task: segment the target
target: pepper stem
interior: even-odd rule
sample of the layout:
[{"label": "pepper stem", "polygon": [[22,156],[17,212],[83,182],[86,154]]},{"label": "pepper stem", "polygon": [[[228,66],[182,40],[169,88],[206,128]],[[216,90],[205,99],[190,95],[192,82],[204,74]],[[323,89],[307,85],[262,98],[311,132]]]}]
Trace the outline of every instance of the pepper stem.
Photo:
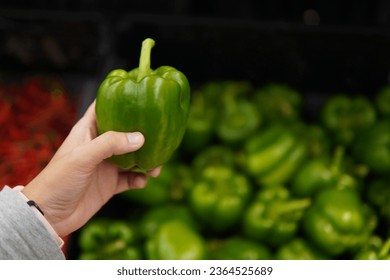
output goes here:
[{"label": "pepper stem", "polygon": [[150,64],[151,58],[151,50],[154,46],[155,45],[155,41],[151,38],[147,38],[142,42],[142,46],[141,51],[139,63],[139,69],[137,79],[137,83],[141,80],[151,72]]}]

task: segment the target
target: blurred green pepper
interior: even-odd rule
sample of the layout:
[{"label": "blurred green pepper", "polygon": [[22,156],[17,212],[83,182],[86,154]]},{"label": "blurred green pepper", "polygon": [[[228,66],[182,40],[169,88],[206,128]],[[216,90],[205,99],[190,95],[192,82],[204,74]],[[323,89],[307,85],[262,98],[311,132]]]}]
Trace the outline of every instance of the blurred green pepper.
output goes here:
[{"label": "blurred green pepper", "polygon": [[251,191],[251,184],[247,178],[233,169],[225,166],[210,166],[205,169],[203,173],[193,187],[189,195],[189,204],[191,208],[200,221],[208,227],[211,231],[222,232],[232,228],[237,224],[250,197]]},{"label": "blurred green pepper", "polygon": [[344,148],[340,146],[336,148],[333,158],[326,157],[324,156],[312,159],[304,163],[302,167],[298,171],[291,181],[291,191],[295,196],[302,197],[309,197],[313,195],[320,190],[328,186],[334,187],[337,183],[343,171],[342,172],[341,166],[344,154]]},{"label": "blurred green pepper", "polygon": [[296,135],[295,131],[284,126],[280,126],[276,125],[259,132],[248,140],[245,144],[244,151],[239,160],[248,174],[255,178],[258,183],[265,186],[283,184],[287,182],[302,163],[307,156],[307,148],[304,142]]},{"label": "blurred green pepper", "polygon": [[370,170],[376,173],[385,175],[390,173],[390,119],[377,122],[366,130],[361,133],[354,146],[354,156],[368,166]]},{"label": "blurred green pepper", "polygon": [[299,223],[305,210],[310,206],[310,199],[306,198],[302,199],[296,199],[291,197],[289,191],[283,187],[274,187],[259,191],[255,199],[245,211],[242,220],[242,226],[245,236],[263,242],[267,242],[270,246],[277,247],[291,239],[297,232],[299,227]]},{"label": "blurred green pepper", "polygon": [[271,253],[269,248],[262,244],[251,240],[240,237],[235,236],[231,236],[226,239],[222,240],[214,240],[208,243],[210,258],[216,260],[267,260],[271,259]]},{"label": "blurred green pepper", "polygon": [[246,94],[251,88],[250,84],[246,82],[234,81],[228,81],[224,83],[225,85],[221,96],[222,102],[222,106],[216,131],[218,136],[223,143],[236,145],[241,142],[255,132],[260,125],[262,120],[260,111],[256,107],[247,97]]},{"label": "blurred green pepper", "polygon": [[306,240],[298,237],[282,245],[278,248],[276,253],[275,258],[279,260],[324,260],[329,258]]},{"label": "blurred green pepper", "polygon": [[192,165],[195,174],[201,174],[207,167],[212,166],[225,166],[233,168],[235,164],[235,155],[233,151],[230,147],[222,145],[214,145],[207,147],[198,154],[194,159]]},{"label": "blurred green pepper", "polygon": [[348,146],[351,145],[361,131],[375,123],[376,119],[376,112],[373,104],[367,98],[358,96],[356,97],[350,97],[343,95],[336,95],[327,100],[322,109],[322,124],[331,132],[336,143]]},{"label": "blurred green pepper", "polygon": [[185,223],[179,220],[171,220],[162,224],[157,230],[154,235],[147,240],[146,245],[146,254],[148,259],[153,260],[198,260],[207,259],[207,248],[204,240],[196,231],[192,229]]},{"label": "blurred green pepper", "polygon": [[366,244],[354,255],[354,259],[357,260],[390,260],[390,237],[386,240],[381,240],[383,239],[378,236],[372,236]]},{"label": "blurred green pepper", "polygon": [[262,113],[267,124],[274,124],[278,122],[294,122],[300,119],[301,113],[302,101],[302,96],[299,92],[292,88],[286,85],[280,84],[269,84],[257,90],[255,93],[254,99],[259,108]]},{"label": "blurred green pepper", "polygon": [[350,253],[357,250],[366,243],[376,227],[377,223],[377,219],[373,212],[367,205],[362,202],[359,194],[356,189],[350,188],[326,188],[317,194],[310,208],[305,213],[303,220],[304,231],[307,237],[318,247],[326,253],[332,256],[337,256],[346,253]]},{"label": "blurred green pepper", "polygon": [[149,209],[142,218],[140,222],[139,229],[141,235],[145,238],[149,238],[153,236],[158,230],[160,226],[169,221],[174,220],[178,220],[184,223],[193,229],[197,229],[197,224],[188,207],[183,205],[171,204],[166,204],[168,205],[159,206]]},{"label": "blurred green pepper", "polygon": [[81,251],[79,259],[106,260],[124,260],[129,259],[133,260],[142,259],[141,249],[139,247],[140,236],[139,236],[137,228],[133,225],[122,220],[114,220],[99,218],[90,221],[81,231],[79,239],[79,243]]}]

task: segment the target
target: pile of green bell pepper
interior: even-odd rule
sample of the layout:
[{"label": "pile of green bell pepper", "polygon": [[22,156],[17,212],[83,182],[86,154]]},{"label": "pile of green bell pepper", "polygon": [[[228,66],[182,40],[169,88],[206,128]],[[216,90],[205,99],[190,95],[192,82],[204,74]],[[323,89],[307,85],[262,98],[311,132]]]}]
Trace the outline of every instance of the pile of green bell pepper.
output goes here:
[{"label": "pile of green bell pepper", "polygon": [[[110,207],[97,214],[97,219],[92,220],[80,231],[80,259],[225,259],[229,260],[290,259],[302,260],[323,259],[389,259],[390,253],[390,116],[389,104],[390,86],[384,86],[370,97],[351,93],[327,95],[318,111],[307,113],[306,94],[289,85],[275,83],[256,86],[249,81],[239,80],[208,81],[194,86],[189,104],[189,83],[182,73],[167,66],[151,71],[149,57],[152,46],[150,40],[142,51],[139,68],[131,71],[115,70],[103,81],[98,93],[97,116],[99,133],[112,129],[123,131],[139,130],[145,134],[145,147],[135,154],[109,159],[123,168],[145,171],[162,164],[163,168],[158,178],[149,178],[148,186],[141,190],[131,190],[115,197],[108,203]],[[125,212],[107,216],[107,209],[116,209],[116,205]],[[168,95],[170,99],[164,101],[162,95]],[[124,120],[128,113],[134,117]],[[140,105],[140,98],[147,102]]]}]

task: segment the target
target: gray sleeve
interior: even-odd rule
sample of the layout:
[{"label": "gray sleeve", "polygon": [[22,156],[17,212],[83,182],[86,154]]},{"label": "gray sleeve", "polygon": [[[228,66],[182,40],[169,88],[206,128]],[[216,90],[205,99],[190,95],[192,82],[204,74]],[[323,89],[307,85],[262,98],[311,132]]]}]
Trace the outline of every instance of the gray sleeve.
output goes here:
[{"label": "gray sleeve", "polygon": [[64,255],[52,236],[36,215],[30,208],[22,197],[17,192],[8,187],[5,187],[0,193],[0,259],[6,260],[7,259],[21,260],[26,259],[43,259],[47,260],[52,259],[64,259]]}]

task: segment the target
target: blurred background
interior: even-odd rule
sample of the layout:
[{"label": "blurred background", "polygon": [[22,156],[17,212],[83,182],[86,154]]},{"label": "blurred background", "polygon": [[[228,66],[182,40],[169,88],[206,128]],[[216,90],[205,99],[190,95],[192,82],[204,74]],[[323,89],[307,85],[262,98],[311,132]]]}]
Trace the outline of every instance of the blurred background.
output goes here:
[{"label": "blurred background", "polygon": [[[177,152],[158,181],[151,181],[155,191],[115,198],[103,208],[91,225],[69,237],[64,249],[69,259],[150,258],[312,259],[388,258],[390,254],[390,244],[387,240],[390,217],[390,169],[389,132],[390,99],[388,90],[390,63],[390,2],[383,0],[328,1],[322,0],[287,1],[283,0],[229,0],[103,1],[81,0],[38,1],[14,0],[0,5],[0,186],[25,184],[45,166],[74,123],[95,97],[98,86],[111,69],[121,68],[129,70],[138,66],[140,47],[143,39],[150,37],[157,41],[152,53],[152,68],[168,64],[184,72],[191,84],[193,96],[188,132]],[[282,133],[271,132],[274,127],[289,127],[288,133],[294,140],[294,147],[304,142],[304,152],[288,162],[289,153],[266,159],[254,142],[266,135],[273,135],[275,144]],[[229,209],[218,210],[218,201],[206,206],[199,201],[197,188],[202,184],[210,185],[205,194],[214,192],[233,193],[246,184],[246,195]],[[174,234],[168,230],[175,227],[189,239],[171,246],[174,252],[162,252],[164,245],[157,242],[164,234],[174,243]],[[281,201],[296,202],[300,207],[283,210],[255,210],[264,197],[272,196],[278,202],[272,206],[263,200],[266,209],[280,208]],[[328,202],[345,195],[350,204],[341,201],[335,217],[319,197],[329,195]],[[169,217],[183,211],[184,220],[193,222],[164,227]],[[326,219],[332,227],[332,232],[317,232],[314,220]],[[336,186],[337,191],[353,190],[353,194],[323,194],[322,189],[329,190],[328,185]],[[274,162],[261,171],[249,161]],[[314,191],[302,191],[308,178],[313,178]],[[152,218],[151,211],[159,212],[168,207],[166,217]],[[380,151],[372,151],[376,158],[364,152],[373,147],[380,147]],[[267,143],[261,148],[268,151],[279,149]],[[259,224],[268,224],[269,228],[257,228],[260,215],[264,220]],[[227,137],[223,131],[222,125],[232,126]],[[257,120],[245,132],[243,127],[253,119]],[[239,182],[225,190],[236,175]],[[212,223],[217,220],[226,222],[213,229]],[[247,105],[229,107],[232,100]],[[356,218],[354,222],[344,218],[346,213]],[[261,193],[278,189],[278,194]],[[314,171],[313,162],[322,166]],[[237,200],[238,193],[228,199]],[[315,216],[323,211],[324,217]],[[247,109],[249,103],[256,107]]]}]

